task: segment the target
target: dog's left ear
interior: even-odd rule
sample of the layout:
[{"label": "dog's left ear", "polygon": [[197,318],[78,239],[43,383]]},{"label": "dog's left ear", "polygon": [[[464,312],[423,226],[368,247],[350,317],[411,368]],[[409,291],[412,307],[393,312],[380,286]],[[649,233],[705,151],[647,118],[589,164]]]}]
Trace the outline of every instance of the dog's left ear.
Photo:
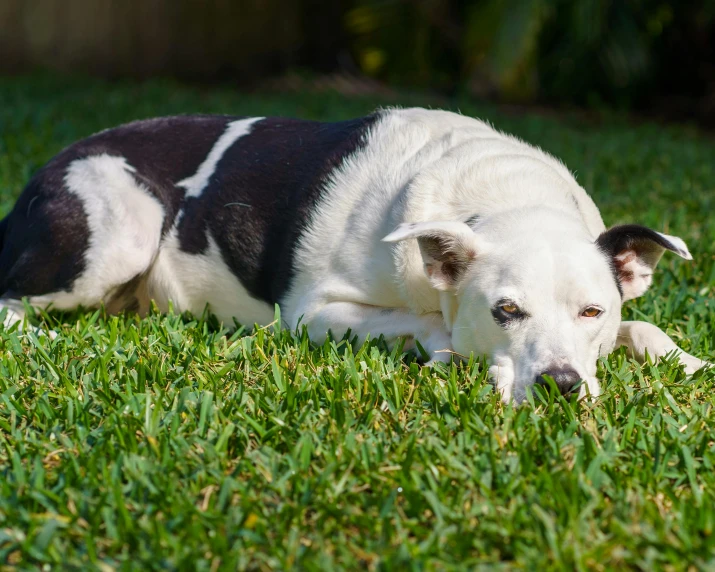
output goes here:
[{"label": "dog's left ear", "polygon": [[397,242],[408,239],[416,238],[422,255],[425,271],[432,285],[438,290],[447,291],[454,289],[477,254],[477,240],[474,233],[470,227],[464,223],[451,221],[433,221],[435,222],[412,223],[404,223],[382,240],[386,242]]},{"label": "dog's left ear", "polygon": [[646,227],[638,225],[622,225],[616,226],[601,234],[595,243],[611,258],[623,296],[623,301],[635,298],[645,293],[652,283],[652,274],[663,253],[667,250],[674,252],[688,261],[693,259],[685,242],[680,238],[660,233]]}]

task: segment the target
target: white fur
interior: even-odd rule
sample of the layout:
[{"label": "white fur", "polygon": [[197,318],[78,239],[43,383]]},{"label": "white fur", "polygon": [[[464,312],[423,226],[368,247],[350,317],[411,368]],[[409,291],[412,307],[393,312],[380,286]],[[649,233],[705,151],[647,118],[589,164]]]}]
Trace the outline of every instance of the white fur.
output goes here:
[{"label": "white fur", "polygon": [[[67,189],[81,199],[87,217],[89,230],[89,247],[85,256],[85,269],[73,283],[71,290],[30,297],[28,302],[37,307],[63,309],[72,309],[78,306],[93,307],[109,300],[116,288],[143,274],[147,274],[147,295],[156,301],[159,308],[166,312],[170,300],[176,309],[201,314],[207,305],[226,325],[232,325],[234,316],[249,325],[256,323],[267,324],[274,318],[274,308],[250,295],[224,262],[215,240],[207,230],[208,248],[204,254],[194,255],[180,251],[175,225],[160,242],[164,215],[163,207],[133,176],[134,170],[124,158],[98,154],[69,164],[65,179]],[[216,163],[227,147],[226,136],[230,133],[234,140],[256,120],[247,120],[233,123],[214,148],[195,176],[184,181],[194,181],[189,187],[200,194],[202,181],[208,181]],[[25,313],[21,301],[1,300],[0,307],[8,307],[5,326],[24,320]],[[205,167],[211,162],[211,170]]]},{"label": "white fur", "polygon": [[[505,399],[521,399],[537,375],[552,367],[571,366],[586,380],[580,394],[598,395],[600,390],[596,375],[596,359],[614,348],[619,327],[621,299],[606,260],[593,243],[606,228],[594,203],[560,162],[540,150],[492,129],[483,122],[451,113],[408,108],[386,112],[370,132],[363,150],[350,157],[335,174],[297,249],[297,276],[283,306],[283,315],[293,325],[305,322],[314,338],[321,339],[329,328],[337,336],[349,328],[360,337],[380,334],[420,336],[423,325],[405,320],[403,327],[381,317],[380,307],[404,316],[443,316],[435,331],[441,340],[451,337],[449,348],[463,355],[486,354],[491,362],[490,372]],[[431,279],[430,262],[421,255],[416,238],[421,230],[454,233],[455,242],[469,243],[463,222],[474,214],[481,217],[472,230],[476,259],[454,293]],[[506,330],[496,324],[489,310],[504,295],[519,299],[531,316],[523,325]],[[601,318],[581,318],[583,308],[595,304],[606,310]],[[671,238],[682,251],[689,254],[682,240]],[[384,239],[398,242],[394,247],[380,241]]]},{"label": "white fur", "polygon": [[[3,322],[4,327],[7,329],[17,324],[17,332],[26,332],[25,325],[26,311],[23,302],[17,299],[0,298],[0,311],[5,310],[5,316]],[[30,327],[29,330],[39,337],[45,335],[53,339],[58,335],[54,330],[47,330],[40,328],[36,328]]]},{"label": "white fur", "polygon": [[[80,297],[80,304],[92,304],[103,297],[108,290],[121,285],[146,270],[156,255],[161,235],[164,213],[161,203],[142,185],[136,181],[133,175],[135,171],[124,158],[105,155],[98,155],[75,161],[68,168],[65,179],[67,189],[81,199],[87,217],[90,234],[89,247],[85,256],[89,268],[73,283],[73,297]],[[61,298],[57,297],[54,304],[59,306]]]},{"label": "white fur", "polygon": [[7,310],[3,322],[5,328],[9,328],[16,323],[20,322],[24,322],[26,314],[24,306],[21,300],[13,299],[0,298],[0,311]]},{"label": "white fur", "polygon": [[227,325],[232,325],[234,317],[248,325],[270,323],[274,316],[274,309],[266,303],[252,297],[224,262],[218,246],[207,229],[208,249],[204,254],[190,254],[180,250],[176,227],[168,233],[162,244],[160,253],[149,274],[148,281],[149,294],[154,299],[161,310],[167,311],[170,300],[178,311],[190,311],[195,314],[201,314],[208,303],[212,312]]},{"label": "white fur", "polygon": [[187,197],[199,197],[208,184],[212,175],[213,175],[219,162],[227,150],[240,138],[250,133],[254,123],[264,118],[260,117],[254,117],[252,118],[237,120],[229,123],[225,131],[216,142],[208,155],[195,174],[192,176],[176,183],[176,185],[185,188]]},{"label": "white fur", "polygon": [[[305,323],[315,341],[350,331],[360,339],[382,335],[392,344],[400,337],[418,338],[434,361],[448,361],[452,355],[488,355],[489,371],[504,399],[521,400],[536,377],[551,368],[572,367],[586,382],[580,394],[599,394],[595,361],[622,342],[641,360],[646,352],[655,358],[676,350],[689,373],[706,363],[681,351],[656,327],[640,323],[620,323],[621,299],[608,263],[593,241],[606,229],[596,206],[567,169],[557,159],[513,137],[499,133],[481,121],[448,112],[410,109],[385,111],[369,131],[364,145],[335,171],[296,248],[295,275],[289,294],[281,301],[283,318],[293,327]],[[268,324],[274,317],[273,307],[252,297],[229,269],[209,231],[207,252],[196,255],[180,251],[176,225],[159,244],[163,218],[162,206],[132,177],[133,169],[122,158],[102,155],[73,162],[67,173],[66,186],[83,201],[91,232],[87,267],[70,292],[30,299],[31,303],[62,308],[97,305],[117,286],[143,273],[148,294],[165,310],[171,300],[178,309],[201,313],[207,303],[221,321]],[[256,118],[231,122],[194,175],[177,183],[192,197],[200,196],[230,145],[249,132]],[[491,312],[506,298],[527,312],[529,318],[499,326]],[[435,245],[421,239],[436,235],[450,249],[448,258],[432,257]],[[682,257],[691,258],[686,244],[676,237],[667,237]],[[600,318],[583,318],[583,309],[594,304],[605,311]],[[458,280],[442,261],[460,261]],[[647,289],[652,267],[639,275]],[[13,307],[15,320],[21,318],[21,308]],[[475,214],[481,218],[467,225]]]},{"label": "white fur", "polygon": [[654,325],[639,321],[625,321],[620,324],[618,335],[618,345],[626,346],[631,356],[639,362],[644,363],[648,357],[655,360],[674,353],[685,367],[685,373],[691,374],[700,369],[707,367],[713,367],[713,365],[688,354],[677,347],[668,335]]},{"label": "white fur", "polygon": [[692,254],[690,252],[685,242],[680,238],[675,236],[669,235],[662,233],[657,233],[669,242],[675,247],[675,250],[678,254],[680,256],[686,260],[693,260]]},{"label": "white fur", "polygon": [[[308,332],[313,340],[324,340],[329,330],[339,336],[348,331],[358,338],[358,343],[362,343],[370,334],[374,339],[382,335],[388,344],[395,343],[399,337],[408,338],[407,342],[412,342],[414,338],[418,338],[424,349],[431,355],[431,361],[449,362],[452,357],[450,334],[446,330],[440,312],[420,315],[413,314],[403,309],[391,309],[346,302],[333,302],[325,305],[308,319]],[[411,343],[407,343],[406,348],[413,347]]]},{"label": "white fur", "polygon": [[[189,254],[180,250],[176,224],[162,243],[161,252],[149,276],[149,293],[157,302],[159,308],[166,310],[170,300],[177,310],[201,313],[207,304],[218,318],[228,325],[236,318],[249,325],[256,323],[265,324],[271,322],[275,310],[269,305],[252,297],[224,262],[219,248],[209,230],[206,230],[208,243],[207,252],[197,255]],[[194,175],[175,184],[186,189],[186,197],[199,197],[207,186],[225,152],[240,138],[250,133],[254,123],[261,121],[261,116],[230,122]],[[183,216],[183,211],[177,215],[177,223]]]},{"label": "white fur", "polygon": [[514,138],[500,134],[481,121],[448,112],[408,109],[390,111],[372,129],[364,149],[348,159],[333,177],[325,198],[312,218],[310,230],[299,243],[297,264],[299,271],[289,297],[285,301],[283,315],[295,320],[329,298],[390,307],[405,307],[416,314],[440,311],[439,293],[432,288],[424,273],[418,247],[415,241],[401,243],[394,249],[379,242],[403,222],[465,220],[476,213],[485,216],[510,208],[551,204],[580,217],[594,239],[605,227],[593,202],[559,161]]},{"label": "white fur", "polygon": [[[567,367],[578,372],[592,395],[597,395],[599,390],[596,374],[597,358],[612,351],[620,319],[620,296],[606,260],[596,249],[589,234],[577,218],[543,207],[539,209],[519,209],[494,216],[477,225],[474,233],[488,244],[465,277],[457,294],[460,307],[451,337],[457,353],[482,353],[491,356],[500,381],[516,400],[521,400],[536,377],[549,369]],[[512,300],[530,317],[505,329],[492,319],[491,309],[504,299]],[[580,314],[587,307],[596,305],[605,311],[600,318],[583,318]]]},{"label": "white fur", "polygon": [[[645,293],[651,286],[656,265],[665,251],[662,247],[653,244],[649,252],[639,253],[633,248],[627,249],[614,257],[622,277],[621,282],[624,302],[638,297]],[[683,240],[678,237],[657,233],[672,245],[673,251],[686,260],[692,260],[692,256]]]},{"label": "white fur", "polygon": [[[398,228],[383,239],[384,242],[398,242],[411,238],[417,238],[423,262],[423,268],[433,288],[446,292],[453,291],[456,284],[444,267],[440,259],[433,250],[437,245],[437,241],[448,252],[452,262],[458,262],[463,265],[471,263],[478,253],[483,250],[473,231],[467,224],[453,221],[433,221],[425,223],[403,223]],[[444,298],[440,295],[441,309],[445,311],[442,305]]]},{"label": "white fur", "polygon": [[81,306],[89,307],[96,306],[110,295],[114,290],[148,269],[157,255],[164,215],[163,207],[145,187],[136,181],[133,175],[135,171],[123,157],[101,154],[77,160],[70,164],[66,172],[65,183],[67,190],[81,200],[89,228],[89,246],[85,254],[85,269],[75,280],[70,291],[62,291],[28,298],[32,306],[71,309]]}]

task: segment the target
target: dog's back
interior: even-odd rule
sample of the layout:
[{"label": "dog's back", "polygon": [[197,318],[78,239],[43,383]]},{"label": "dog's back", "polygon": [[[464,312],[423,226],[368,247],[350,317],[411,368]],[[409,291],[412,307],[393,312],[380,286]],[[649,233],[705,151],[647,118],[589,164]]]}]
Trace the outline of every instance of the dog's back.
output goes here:
[{"label": "dog's back", "polygon": [[29,296],[33,304],[64,309],[106,303],[111,310],[146,309],[150,297],[163,301],[183,296],[185,300],[175,300],[181,308],[199,311],[210,301],[200,291],[211,290],[212,283],[230,277],[249,302],[228,308],[223,318],[242,310],[236,317],[249,323],[272,315],[274,305],[291,282],[293,246],[323,188],[323,183],[344,158],[358,148],[375,116],[335,123],[269,118],[239,118],[224,116],[180,116],[139,121],[98,133],[63,150],[31,179],[12,211],[0,224],[0,295],[4,305],[19,307],[10,301]]}]

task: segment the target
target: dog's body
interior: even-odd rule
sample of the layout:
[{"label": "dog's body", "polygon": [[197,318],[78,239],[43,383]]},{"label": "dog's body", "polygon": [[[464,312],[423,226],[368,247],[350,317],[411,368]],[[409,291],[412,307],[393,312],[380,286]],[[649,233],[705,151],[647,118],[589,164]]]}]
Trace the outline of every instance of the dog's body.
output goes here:
[{"label": "dog's body", "polygon": [[[0,303],[21,318],[20,297],[27,296],[32,305],[62,309],[105,304],[108,309],[146,311],[152,299],[164,310],[172,302],[177,309],[201,313],[207,304],[223,322],[269,323],[277,302],[288,325],[305,324],[316,341],[331,333],[417,338],[435,360],[451,359],[451,352],[488,354],[497,386],[505,396],[522,397],[527,386],[547,373],[568,391],[577,377],[592,394],[598,393],[594,362],[620,342],[656,357],[678,349],[659,329],[644,323],[620,323],[620,302],[641,294],[649,286],[652,270],[665,249],[690,257],[683,241],[635,226],[607,232],[595,204],[560,161],[475,119],[447,112],[409,109],[381,111],[365,118],[333,124],[281,119],[192,116],[141,121],[99,133],[66,149],[35,175],[9,216],[0,223]],[[690,372],[705,363],[680,351],[680,357]]]}]

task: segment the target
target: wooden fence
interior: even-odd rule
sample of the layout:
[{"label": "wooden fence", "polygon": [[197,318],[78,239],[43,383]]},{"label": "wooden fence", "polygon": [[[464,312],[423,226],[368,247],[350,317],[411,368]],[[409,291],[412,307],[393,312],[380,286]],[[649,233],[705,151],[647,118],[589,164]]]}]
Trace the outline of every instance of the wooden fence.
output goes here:
[{"label": "wooden fence", "polygon": [[101,75],[110,77],[125,76],[144,77],[157,74],[193,78],[224,76],[248,80],[277,71],[295,63],[304,42],[305,1],[295,0],[0,0],[0,72],[21,72],[39,68]]}]

